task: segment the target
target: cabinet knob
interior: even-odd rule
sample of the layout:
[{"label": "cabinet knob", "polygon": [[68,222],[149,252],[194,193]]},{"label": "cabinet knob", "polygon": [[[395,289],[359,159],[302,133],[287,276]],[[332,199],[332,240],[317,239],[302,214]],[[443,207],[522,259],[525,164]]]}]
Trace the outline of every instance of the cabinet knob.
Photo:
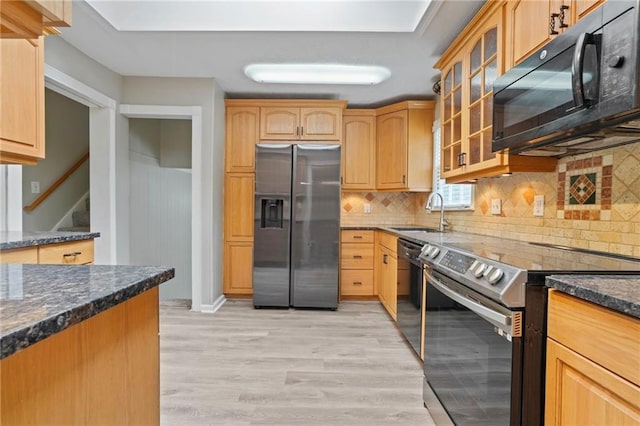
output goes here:
[{"label": "cabinet knob", "polygon": [[353,258],[356,259],[362,259],[362,256],[360,255],[353,255]]},{"label": "cabinet knob", "polygon": [[361,235],[354,235],[353,238],[356,239],[361,239],[364,237]]},{"label": "cabinet knob", "polygon": [[360,281],[353,281],[353,285],[358,285],[356,286],[362,285],[362,282]]}]

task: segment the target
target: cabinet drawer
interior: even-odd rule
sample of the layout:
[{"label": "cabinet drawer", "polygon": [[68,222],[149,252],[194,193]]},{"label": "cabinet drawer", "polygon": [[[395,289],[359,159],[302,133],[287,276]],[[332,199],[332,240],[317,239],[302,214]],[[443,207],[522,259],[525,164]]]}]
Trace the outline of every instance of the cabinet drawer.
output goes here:
[{"label": "cabinet drawer", "polygon": [[374,230],[343,230],[341,233],[341,243],[374,243]]},{"label": "cabinet drawer", "polygon": [[39,247],[39,264],[83,264],[92,263],[94,259],[93,240],[85,240],[82,241],[54,244]]},{"label": "cabinet drawer", "polygon": [[38,264],[38,251],[37,247],[29,247],[27,248],[21,248],[8,250],[4,250],[0,252],[0,263],[3,264],[9,263],[20,264]]},{"label": "cabinet drawer", "polygon": [[622,377],[640,386],[640,320],[563,293],[556,290],[551,290],[549,295],[548,314],[548,337],[553,339],[594,362],[612,371]]},{"label": "cabinet drawer", "polygon": [[369,269],[373,268],[374,256],[374,248],[373,244],[363,244],[343,243],[341,246],[341,268],[346,269]]},{"label": "cabinet drawer", "polygon": [[397,235],[381,231],[377,233],[378,243],[384,246],[393,252],[393,254],[397,254]]},{"label": "cabinet drawer", "polygon": [[350,295],[373,296],[373,270],[356,270],[342,269],[340,275],[341,295]]}]

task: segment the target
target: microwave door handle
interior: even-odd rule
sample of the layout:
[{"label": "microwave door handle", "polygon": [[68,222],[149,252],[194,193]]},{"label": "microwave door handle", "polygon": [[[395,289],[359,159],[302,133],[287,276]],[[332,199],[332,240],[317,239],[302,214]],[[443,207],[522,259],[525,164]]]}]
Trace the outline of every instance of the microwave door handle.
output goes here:
[{"label": "microwave door handle", "polygon": [[583,72],[584,66],[586,45],[592,43],[592,35],[588,33],[581,33],[578,38],[575,48],[574,53],[571,73],[572,77],[572,90],[574,102],[574,106],[572,110],[585,107],[584,89],[583,80]]},{"label": "microwave door handle", "polygon": [[505,327],[511,327],[511,318],[495,311],[451,289],[447,286],[428,273],[425,273],[428,283],[453,300],[468,308],[477,314],[489,320],[491,320]]}]

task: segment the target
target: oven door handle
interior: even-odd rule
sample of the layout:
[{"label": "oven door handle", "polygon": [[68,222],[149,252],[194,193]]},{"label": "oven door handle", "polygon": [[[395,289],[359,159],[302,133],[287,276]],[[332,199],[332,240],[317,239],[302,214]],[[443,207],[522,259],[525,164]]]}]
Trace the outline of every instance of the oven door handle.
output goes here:
[{"label": "oven door handle", "polygon": [[453,300],[461,304],[481,316],[492,322],[497,323],[506,327],[510,327],[512,322],[512,317],[501,314],[449,288],[449,287],[442,283],[430,274],[426,273],[426,275],[428,282],[441,292]]}]

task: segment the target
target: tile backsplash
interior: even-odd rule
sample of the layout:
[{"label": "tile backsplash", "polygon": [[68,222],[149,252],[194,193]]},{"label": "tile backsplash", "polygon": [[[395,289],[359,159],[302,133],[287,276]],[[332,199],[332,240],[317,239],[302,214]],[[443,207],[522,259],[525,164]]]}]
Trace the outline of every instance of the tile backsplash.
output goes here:
[{"label": "tile backsplash", "polygon": [[[506,177],[482,179],[477,183],[473,211],[446,211],[445,216],[454,230],[521,240],[556,244],[591,249],[640,257],[640,142],[612,149],[560,159],[557,172],[547,173],[521,173]],[[391,224],[417,224],[436,227],[439,214],[427,214],[423,208],[428,194],[424,193],[342,193],[342,225]],[[544,216],[533,217],[533,204],[535,195],[544,195]],[[502,207],[500,215],[491,215],[491,199],[501,199]],[[371,203],[371,214],[364,214],[364,203]]]}]

